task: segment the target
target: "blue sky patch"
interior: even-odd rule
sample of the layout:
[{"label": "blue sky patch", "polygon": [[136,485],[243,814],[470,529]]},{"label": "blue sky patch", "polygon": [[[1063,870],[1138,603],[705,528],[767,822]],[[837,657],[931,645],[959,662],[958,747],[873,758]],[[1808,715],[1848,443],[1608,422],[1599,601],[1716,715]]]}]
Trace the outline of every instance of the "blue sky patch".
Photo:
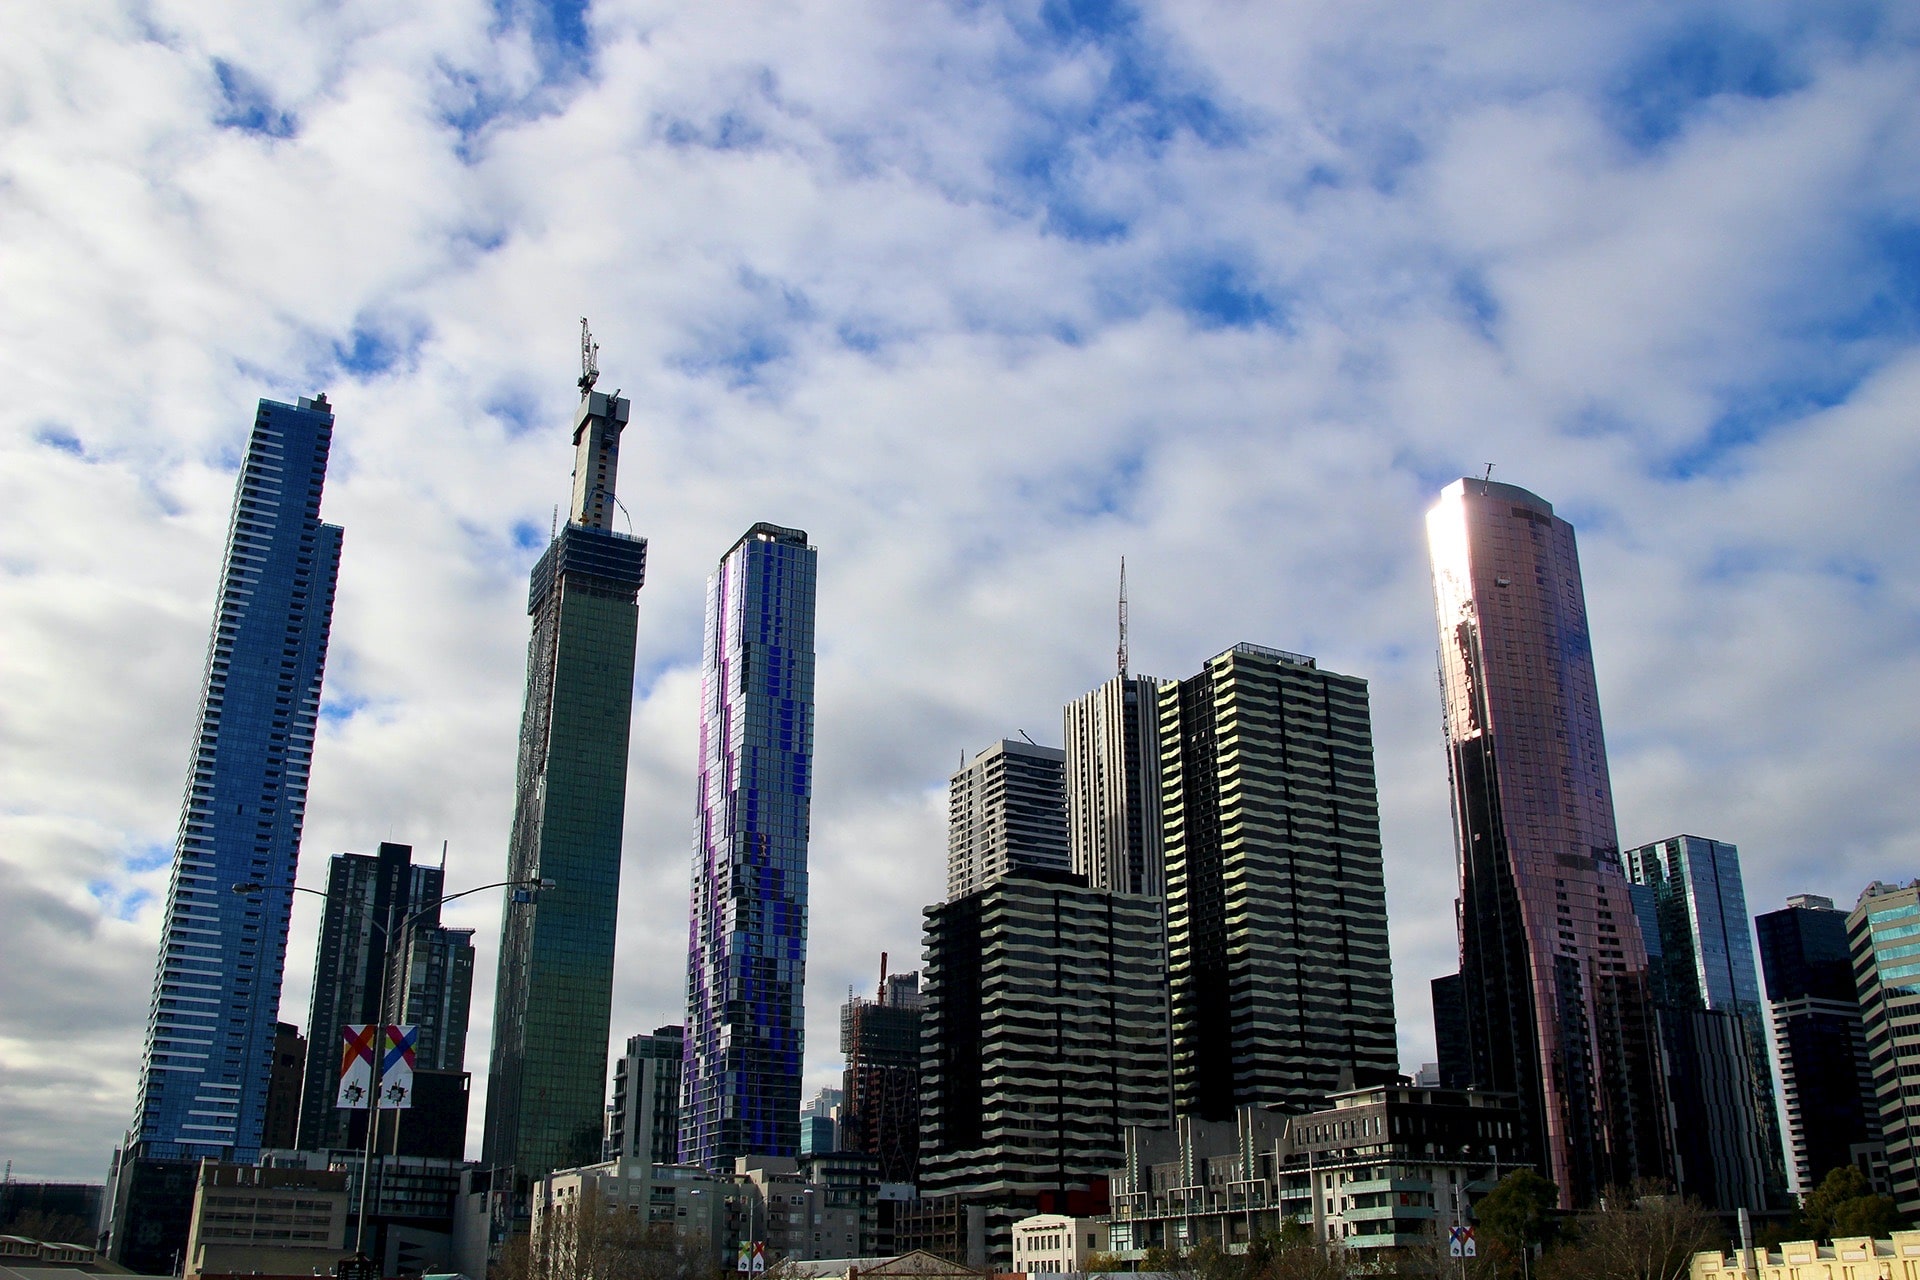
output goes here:
[{"label": "blue sky patch", "polygon": [[1605,94],[1605,115],[1618,133],[1634,146],[1650,150],[1678,134],[1705,104],[1722,96],[1767,99],[1794,91],[1806,83],[1804,72],[1783,55],[1779,46],[1759,33],[1724,20],[1706,19],[1684,24],[1632,62]]},{"label": "blue sky patch", "polygon": [[362,696],[344,694],[324,696],[319,711],[320,718],[323,722],[337,726],[350,720],[369,705],[369,700]]},{"label": "blue sky patch", "polygon": [[423,322],[416,322],[403,328],[390,324],[381,324],[364,319],[358,320],[346,340],[333,342],[334,361],[347,373],[364,378],[378,376],[402,366],[409,369],[417,367],[419,350],[432,333],[430,327]]},{"label": "blue sky patch", "polygon": [[1212,258],[1175,268],[1172,289],[1174,300],[1201,328],[1245,328],[1279,323],[1280,311],[1244,266],[1221,258]]},{"label": "blue sky patch", "polygon": [[36,430],[33,438],[37,443],[78,458],[85,458],[85,451],[81,441],[70,429],[62,425],[49,423]]},{"label": "blue sky patch", "polygon": [[136,874],[149,872],[170,865],[173,859],[174,851],[171,846],[151,843],[127,855],[124,861],[127,870]]},{"label": "blue sky patch", "polygon": [[249,133],[274,138],[291,138],[298,132],[298,120],[293,114],[275,105],[264,83],[242,68],[223,59],[215,58],[212,63],[223,101],[222,111],[214,117],[215,124]]},{"label": "blue sky patch", "polygon": [[1823,372],[1811,369],[1799,379],[1744,388],[1729,395],[1726,408],[1699,439],[1669,455],[1654,473],[1663,479],[1686,480],[1716,474],[1733,465],[1749,447],[1808,416],[1844,402],[1865,377],[1865,370]]}]

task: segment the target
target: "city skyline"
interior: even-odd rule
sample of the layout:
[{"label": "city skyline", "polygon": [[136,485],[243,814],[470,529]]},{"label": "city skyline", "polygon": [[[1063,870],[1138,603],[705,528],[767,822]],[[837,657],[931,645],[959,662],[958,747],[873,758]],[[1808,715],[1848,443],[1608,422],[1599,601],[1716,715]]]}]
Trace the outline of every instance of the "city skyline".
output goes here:
[{"label": "city skyline", "polygon": [[[501,878],[525,669],[525,581],[553,526],[578,316],[590,315],[647,438],[610,519],[653,542],[637,679],[612,1027],[617,1038],[680,1019],[702,583],[717,553],[757,518],[808,529],[823,554],[813,901],[857,904],[861,929],[811,938],[806,1089],[837,1078],[836,1008],[884,948],[909,967],[919,909],[941,897],[945,778],[956,760],[1022,728],[1051,743],[1061,706],[1113,675],[1113,569],[1127,557],[1133,669],[1183,673],[1236,639],[1274,640],[1369,681],[1402,1065],[1430,1058],[1426,982],[1448,968],[1452,868],[1421,514],[1448,480],[1484,471],[1547,496],[1578,525],[1623,842],[1703,830],[1740,845],[1750,910],[1912,876],[1920,830],[1908,792],[1920,732],[1887,713],[1920,697],[1910,594],[1918,552],[1899,537],[1916,485],[1912,91],[1920,63],[1893,8],[1866,5],[1858,28],[1807,15],[1437,8],[1385,25],[1362,13],[1165,4],[1030,11],[971,5],[884,16],[830,2],[742,34],[697,11],[643,20],[607,2],[564,21],[435,12],[225,21],[183,10],[164,36],[115,16],[35,11],[15,47],[22,113],[5,150],[10,292],[0,346],[14,392],[0,409],[0,766],[13,804],[0,843],[0,956],[39,975],[0,995],[0,1150],[35,1174],[98,1181],[132,1095],[216,564],[252,403],[327,390],[339,416],[326,517],[350,529],[307,816],[305,886],[328,855],[394,841],[448,852],[449,887]],[[297,897],[281,1018],[302,1020],[319,910]],[[446,913],[494,972],[499,900],[480,894]],[[492,984],[480,979],[472,1019],[491,1026]],[[589,199],[555,175],[593,173]],[[468,1055],[484,1092],[484,1031]]]}]

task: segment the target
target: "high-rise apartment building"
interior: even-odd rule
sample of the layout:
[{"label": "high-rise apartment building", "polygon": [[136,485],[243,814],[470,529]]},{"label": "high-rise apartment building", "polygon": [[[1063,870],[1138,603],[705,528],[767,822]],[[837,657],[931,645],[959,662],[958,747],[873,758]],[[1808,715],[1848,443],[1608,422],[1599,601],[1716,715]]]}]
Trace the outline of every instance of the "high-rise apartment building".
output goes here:
[{"label": "high-rise apartment building", "polygon": [[533,619],[507,871],[511,881],[551,880],[554,887],[510,894],[504,906],[483,1148],[486,1163],[511,1170],[516,1195],[552,1169],[588,1164],[598,1157],[602,1145],[615,938],[637,623],[637,594],[643,584],[647,543],[612,529],[620,434],[631,416],[629,400],[591,390],[597,370],[588,364],[573,425],[573,494],[568,519],[532,571],[527,610]]},{"label": "high-rise apartment building", "polygon": [[884,976],[873,1000],[851,995],[841,1012],[840,1047],[845,1060],[840,1121],[840,1149],[876,1157],[881,1183],[913,1184],[917,1182],[920,1122],[920,1082],[924,1001],[920,991],[918,972]]},{"label": "high-rise apartment building", "polygon": [[1367,1084],[1398,1070],[1369,706],[1365,680],[1321,669],[1310,657],[1243,643],[1207,661],[1196,677],[1160,685],[1158,703],[1166,869],[1166,915],[1175,1101],[1178,1112],[1224,1121],[1245,1103],[1296,1110],[1317,1106],[1353,1071]]},{"label": "high-rise apartment building", "polygon": [[1165,891],[1157,690],[1159,682],[1151,677],[1131,676],[1124,670],[1063,709],[1064,777],[1071,868],[1093,885],[1125,893],[1162,896]]},{"label": "high-rise apartment building", "polygon": [[1621,864],[1574,528],[1536,495],[1514,486],[1469,478],[1448,486],[1427,517],[1440,642],[1440,668],[1460,878],[1461,975],[1474,1086],[1519,1094],[1524,1118],[1521,1155],[1556,1183],[1565,1207],[1586,1206],[1606,1188],[1671,1173],[1646,953]]},{"label": "high-rise apartment building", "polygon": [[1920,1213],[1920,1086],[1920,999],[1915,999],[1920,983],[1920,879],[1905,885],[1870,884],[1846,920],[1860,1013],[1891,1194],[1901,1215],[1909,1219]]},{"label": "high-rise apartment building", "polygon": [[[330,860],[310,997],[308,1052],[301,1108],[300,1148],[315,1152],[354,1146],[349,1135],[350,1112],[336,1107],[342,1052],[342,1028],[348,1025],[374,1023],[380,1019],[382,991],[390,973],[389,928],[396,931],[411,911],[436,903],[442,892],[443,874],[438,866],[411,863],[411,846],[382,842],[374,856],[340,853]],[[423,924],[437,923],[437,912],[430,911]],[[388,1022],[402,1021],[390,1006]]]},{"label": "high-rise apartment building", "polygon": [[739,1155],[791,1157],[797,1153],[803,1042],[814,689],[814,639],[817,554],[802,531],[759,522],[733,545],[708,581],[703,664],[697,823],[691,896],[686,1034],[683,1068],[680,1159],[712,1170],[730,1169]]},{"label": "high-rise apartment building", "polygon": [[[325,395],[289,405],[261,400],[241,466],[229,529],[161,938],[134,1120],[116,1167],[116,1183],[130,1189],[136,1180],[117,1176],[128,1161],[217,1159],[244,1162],[257,1159],[265,1118],[291,905],[343,532],[318,518],[334,422]],[[118,1229],[125,1204],[117,1200],[110,1256],[129,1265],[171,1264],[173,1250],[184,1247],[185,1214],[144,1219],[164,1237],[131,1242]],[[257,894],[234,894],[239,882],[264,886]]]},{"label": "high-rise apartment building", "polygon": [[[1641,928],[1649,954],[1652,989],[1665,1025],[1671,1100],[1680,1122],[1673,1130],[1680,1186],[1707,1204],[1723,1210],[1784,1205],[1786,1182],[1777,1122],[1765,1022],[1737,850],[1731,843],[1688,834],[1623,851],[1622,862],[1630,881],[1651,891],[1652,920]],[[1730,1088],[1706,1097],[1705,1086],[1724,1079]]]},{"label": "high-rise apartment building", "polygon": [[1119,1164],[1128,1126],[1169,1124],[1161,903],[1154,898],[1090,888],[1069,872],[1015,872],[977,892],[926,908],[919,1187],[923,1196],[986,1207],[989,1258],[1011,1266],[1011,1223],[1035,1210],[1061,1210],[1090,1190],[1102,1201],[1105,1176]]},{"label": "high-rise apartment building", "polygon": [[1004,740],[978,753],[950,778],[949,790],[948,898],[965,896],[1020,870],[1063,871],[1069,868],[1063,751],[1023,741]]},{"label": "high-rise apartment building", "polygon": [[679,1025],[658,1026],[651,1035],[635,1035],[626,1041],[624,1052],[614,1063],[614,1079],[603,1160],[628,1159],[644,1165],[677,1163],[684,1031]]},{"label": "high-rise apartment building", "polygon": [[1774,1042],[1780,1066],[1793,1190],[1811,1192],[1832,1169],[1858,1163],[1858,1148],[1879,1145],[1880,1127],[1847,933],[1847,918],[1830,899],[1816,895],[1795,895],[1785,908],[1756,916],[1755,926],[1771,1015]]},{"label": "high-rise apartment building", "polygon": [[302,1085],[307,1055],[307,1041],[296,1026],[282,1022],[276,1024],[273,1063],[262,1137],[262,1150],[289,1149],[296,1146],[302,1097]]}]

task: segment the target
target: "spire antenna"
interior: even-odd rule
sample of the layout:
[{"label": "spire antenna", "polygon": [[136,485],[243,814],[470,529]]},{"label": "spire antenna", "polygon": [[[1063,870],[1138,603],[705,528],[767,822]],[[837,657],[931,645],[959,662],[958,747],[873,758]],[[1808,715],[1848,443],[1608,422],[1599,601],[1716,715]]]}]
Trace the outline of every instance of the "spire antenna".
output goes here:
[{"label": "spire antenna", "polygon": [[1125,560],[1123,555],[1120,562],[1120,569],[1118,607],[1118,633],[1117,664],[1119,676],[1123,679],[1127,677],[1129,664],[1128,643],[1128,604],[1126,582]]},{"label": "spire antenna", "polygon": [[587,318],[582,317],[580,322],[581,328],[581,356],[582,372],[577,384],[583,397],[589,393],[596,382],[600,372],[597,362],[598,344],[593,341]]},{"label": "spire antenna", "polygon": [[1483,484],[1482,491],[1484,497],[1488,494],[1490,486],[1490,480],[1492,471],[1495,465],[1493,462],[1488,462],[1483,477]]}]

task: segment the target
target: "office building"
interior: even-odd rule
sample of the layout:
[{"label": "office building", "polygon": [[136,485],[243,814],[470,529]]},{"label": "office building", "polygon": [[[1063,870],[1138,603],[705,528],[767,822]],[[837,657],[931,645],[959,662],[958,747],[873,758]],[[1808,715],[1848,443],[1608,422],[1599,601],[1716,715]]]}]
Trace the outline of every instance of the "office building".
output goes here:
[{"label": "office building", "polygon": [[[337,1107],[344,1026],[372,1024],[380,1020],[382,995],[390,970],[389,931],[398,939],[402,924],[415,909],[428,908],[422,923],[437,923],[436,904],[442,892],[442,870],[437,866],[411,863],[411,846],[382,842],[375,855],[339,853],[330,860],[310,997],[308,1053],[304,1076],[300,1139],[300,1148],[315,1152],[354,1145],[348,1135],[352,1113]],[[388,1022],[402,1022],[390,1005]]]},{"label": "office building", "polygon": [[677,1164],[684,1030],[679,1025],[658,1026],[650,1035],[636,1035],[627,1039],[623,1054],[615,1060],[613,1088],[603,1160],[625,1159],[646,1164]]},{"label": "office building", "polygon": [[504,906],[483,1146],[485,1163],[512,1170],[511,1190],[523,1195],[537,1176],[597,1159],[602,1141],[639,591],[644,580],[646,541],[612,529],[620,434],[631,416],[629,400],[592,390],[597,373],[589,344],[573,426],[573,495],[566,522],[533,569],[527,607],[533,620],[507,871],[510,881],[549,880],[553,887],[509,893]]},{"label": "office building", "polygon": [[[265,1120],[289,921],[343,531],[318,519],[334,420],[324,395],[290,405],[261,400],[241,465],[227,539],[161,938],[133,1124],[116,1162],[109,1257],[123,1265],[169,1269],[184,1245],[187,1214],[177,1202],[202,1157],[246,1163],[258,1157]],[[176,1186],[166,1209],[141,1215],[160,1235],[135,1244],[119,1233],[127,1192],[135,1184]],[[185,1178],[131,1177],[135,1161],[183,1161]],[[233,884],[262,885],[258,893],[236,894]]]},{"label": "office building", "polygon": [[1891,1194],[1902,1218],[1910,1220],[1920,1213],[1920,1089],[1913,1083],[1920,1078],[1920,1000],[1914,999],[1920,976],[1920,879],[1905,885],[1870,884],[1847,919],[1848,937],[1868,1061]]},{"label": "office building", "polygon": [[1814,1190],[1831,1170],[1853,1164],[1865,1172],[1875,1164],[1862,1149],[1878,1149],[1880,1127],[1847,933],[1846,915],[1830,899],[1816,895],[1795,895],[1785,908],[1756,916],[1755,925],[1781,1076],[1793,1191],[1802,1194]]},{"label": "office building", "polygon": [[308,1042],[296,1026],[283,1022],[276,1024],[273,1062],[262,1139],[262,1149],[294,1148],[297,1142]]},{"label": "office building", "polygon": [[1023,741],[1004,740],[980,752],[951,776],[949,787],[948,852],[948,898],[974,893],[1009,874],[1027,870],[1066,871],[1069,867],[1064,781],[1064,751]]},{"label": "office building", "polygon": [[349,1208],[346,1173],[336,1171],[238,1166],[208,1160],[198,1168],[196,1192],[182,1267],[187,1280],[203,1276],[329,1274],[344,1252]]},{"label": "office building", "polygon": [[987,1207],[988,1255],[1004,1267],[1011,1262],[1011,1223],[1033,1212],[1103,1212],[1105,1174],[1118,1160],[1126,1127],[1169,1122],[1160,900],[1089,888],[1070,872],[1056,871],[1011,874],[982,890],[925,909],[919,1180],[922,1197]]},{"label": "office building", "polygon": [[1672,1174],[1647,958],[1619,853],[1583,588],[1573,527],[1539,497],[1515,486],[1463,479],[1447,487],[1428,516],[1460,890],[1461,975],[1474,1086],[1519,1095],[1524,1119],[1519,1155],[1557,1185],[1565,1208],[1589,1205],[1607,1188]]},{"label": "office building", "polygon": [[918,1177],[923,1000],[917,972],[884,976],[872,1000],[851,995],[841,1012],[840,1046],[846,1065],[843,1077],[840,1136],[841,1149],[874,1156],[882,1183],[917,1183]]},{"label": "office building", "polygon": [[724,1171],[739,1156],[791,1157],[797,1153],[803,1043],[813,718],[816,552],[802,531],[759,522],[734,544],[708,581],[703,660],[697,824],[692,885],[680,1151],[681,1162]]},{"label": "office building", "polygon": [[1649,954],[1650,985],[1662,1019],[1669,1066],[1669,1097],[1677,1119],[1672,1135],[1681,1189],[1721,1211],[1785,1206],[1786,1176],[1777,1123],[1765,1021],[1736,846],[1688,834],[1623,851],[1622,864],[1632,884],[1646,887],[1651,913],[1640,929]]},{"label": "office building", "polygon": [[1366,681],[1322,669],[1309,657],[1243,643],[1208,660],[1196,677],[1160,686],[1158,706],[1167,883],[1166,914],[1175,1106],[1178,1113],[1225,1121],[1244,1103],[1303,1110],[1346,1081],[1393,1077],[1398,1069],[1370,720]]},{"label": "office building", "polygon": [[456,1073],[464,1071],[465,1043],[469,1025],[474,954],[472,929],[453,929],[423,921],[402,933],[390,976],[387,1007],[396,1023],[417,1027],[416,1069]]},{"label": "office building", "polygon": [[841,1150],[840,1133],[844,1095],[842,1089],[822,1088],[801,1108],[798,1151],[801,1158],[832,1154]]}]

